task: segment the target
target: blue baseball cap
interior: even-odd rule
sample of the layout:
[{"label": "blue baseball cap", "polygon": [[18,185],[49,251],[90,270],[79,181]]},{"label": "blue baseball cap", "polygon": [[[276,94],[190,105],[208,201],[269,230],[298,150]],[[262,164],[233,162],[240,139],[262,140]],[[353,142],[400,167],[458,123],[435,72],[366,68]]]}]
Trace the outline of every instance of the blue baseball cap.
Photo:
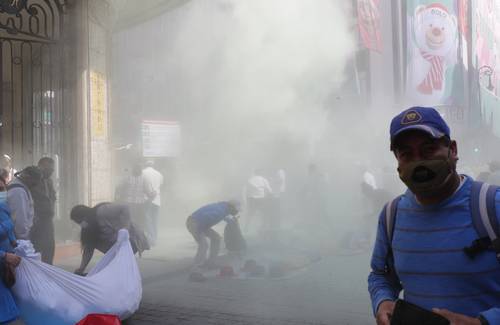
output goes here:
[{"label": "blue baseball cap", "polygon": [[405,131],[412,130],[419,130],[424,132],[437,139],[445,136],[450,138],[450,129],[444,120],[436,109],[429,107],[411,107],[394,117],[391,122],[390,129],[390,134],[391,146],[398,135],[399,135]]}]

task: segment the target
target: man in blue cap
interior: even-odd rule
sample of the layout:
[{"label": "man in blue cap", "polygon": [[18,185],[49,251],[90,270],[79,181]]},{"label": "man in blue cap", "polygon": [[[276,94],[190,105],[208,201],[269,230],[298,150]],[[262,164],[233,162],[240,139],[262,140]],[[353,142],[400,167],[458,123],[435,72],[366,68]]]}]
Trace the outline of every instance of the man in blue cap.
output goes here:
[{"label": "man in blue cap", "polygon": [[[371,261],[372,270],[367,280],[374,314],[379,325],[389,325],[394,314],[395,302],[403,290],[404,300],[440,315],[449,320],[451,324],[500,324],[500,265],[493,251],[486,250],[471,260],[463,250],[479,237],[472,220],[471,197],[472,180],[469,176],[457,174],[456,168],[458,157],[457,143],[450,138],[450,129],[439,113],[434,108],[412,107],[397,115],[391,122],[390,131],[391,150],[397,159],[399,176],[409,189],[399,198],[389,203],[380,214],[376,241]],[[496,211],[500,212],[500,194],[496,193]],[[393,218],[387,218],[393,212]]]}]

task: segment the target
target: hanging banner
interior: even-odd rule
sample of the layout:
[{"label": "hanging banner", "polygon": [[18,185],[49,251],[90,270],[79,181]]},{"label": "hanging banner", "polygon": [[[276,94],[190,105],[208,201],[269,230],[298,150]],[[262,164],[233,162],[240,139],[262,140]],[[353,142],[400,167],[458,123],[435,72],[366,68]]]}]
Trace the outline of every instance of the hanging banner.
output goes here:
[{"label": "hanging banner", "polygon": [[358,25],[360,35],[362,42],[365,47],[369,49],[380,53],[382,50],[382,43],[380,27],[380,9],[379,11],[380,0],[358,0],[357,3]]},{"label": "hanging banner", "polygon": [[90,87],[91,109],[91,121],[92,139],[101,139],[105,137],[107,133],[107,114],[106,91],[106,82],[105,78],[103,74],[95,71],[90,71]]},{"label": "hanging banner", "polygon": [[143,120],[142,125],[142,137],[143,157],[178,157],[180,150],[180,141],[181,137],[180,128],[180,124],[176,121]]},{"label": "hanging banner", "polygon": [[473,50],[474,63],[477,70],[482,69],[482,71],[488,70],[492,72],[485,75],[481,75],[482,78],[485,78],[484,83],[490,88],[489,91],[496,96],[500,96],[500,92],[498,88],[500,87],[500,2],[496,1],[475,1],[473,35],[475,39]]},{"label": "hanging banner", "polygon": [[469,28],[470,24],[468,16],[469,16],[469,0],[457,0],[458,20],[458,28],[461,46],[460,50],[461,56],[461,61],[463,64],[465,70],[469,70],[468,63],[468,44],[470,36]]},{"label": "hanging banner", "polygon": [[407,55],[407,97],[414,105],[437,105],[450,104],[450,95],[452,91],[454,70],[457,62],[458,44],[458,30],[455,1],[442,1],[438,2],[422,1],[411,1],[407,2],[407,27],[408,33],[407,38],[408,44]]}]

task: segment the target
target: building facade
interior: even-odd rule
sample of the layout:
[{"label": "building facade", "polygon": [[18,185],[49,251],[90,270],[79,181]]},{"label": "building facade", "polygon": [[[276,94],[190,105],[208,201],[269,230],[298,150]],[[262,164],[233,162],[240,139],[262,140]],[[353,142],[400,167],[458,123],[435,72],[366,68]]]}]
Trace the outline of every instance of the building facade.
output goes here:
[{"label": "building facade", "polygon": [[0,2],[0,52],[2,87],[0,94],[0,152],[12,156],[14,168],[21,169],[26,166],[36,164],[40,157],[49,156],[55,159],[57,165],[55,176],[59,189],[59,217],[67,218],[69,209],[75,204],[90,204],[111,199],[110,175],[111,157],[109,147],[109,110],[108,73],[110,25],[109,15],[111,8],[106,0],[18,0]]}]

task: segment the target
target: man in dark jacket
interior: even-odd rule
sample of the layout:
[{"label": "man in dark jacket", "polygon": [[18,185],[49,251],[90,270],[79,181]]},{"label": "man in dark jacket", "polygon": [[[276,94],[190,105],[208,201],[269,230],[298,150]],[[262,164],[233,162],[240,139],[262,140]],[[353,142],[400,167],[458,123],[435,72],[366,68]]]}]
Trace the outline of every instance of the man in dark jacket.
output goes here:
[{"label": "man in dark jacket", "polygon": [[137,228],[131,220],[129,207],[127,205],[115,203],[100,203],[92,208],[84,205],[76,205],[71,211],[70,217],[73,221],[81,226],[81,245],[83,250],[82,259],[80,266],[74,273],[84,275],[85,269],[92,258],[95,248],[105,254],[116,242],[119,229],[127,229],[129,233],[130,242],[134,253],[139,252],[140,255],[144,250],[149,249],[149,245],[143,232]]},{"label": "man in dark jacket", "polygon": [[49,157],[42,157],[38,163],[38,167],[43,175],[40,183],[30,189],[34,204],[34,211],[35,215],[33,225],[30,236],[33,244],[36,251],[41,253],[42,261],[49,264],[53,264],[55,245],[53,219],[55,212],[56,192],[51,177],[54,171],[55,164],[53,159]]}]

